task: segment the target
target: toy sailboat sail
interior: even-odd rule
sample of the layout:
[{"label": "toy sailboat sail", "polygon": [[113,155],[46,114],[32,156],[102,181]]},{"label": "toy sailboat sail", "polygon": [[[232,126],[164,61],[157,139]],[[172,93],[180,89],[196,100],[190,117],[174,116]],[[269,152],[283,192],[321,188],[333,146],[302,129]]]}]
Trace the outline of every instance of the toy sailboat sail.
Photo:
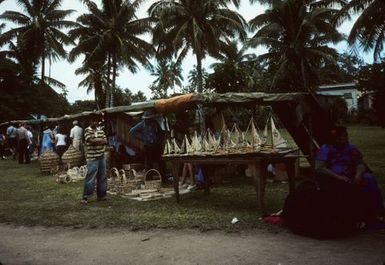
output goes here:
[{"label": "toy sailboat sail", "polygon": [[231,147],[236,147],[234,148],[240,147],[240,146],[242,143],[242,135],[237,125],[234,122],[234,124],[231,131],[230,137],[230,141]]},{"label": "toy sailboat sail", "polygon": [[202,151],[202,147],[198,137],[197,131],[194,131],[194,135],[192,139],[192,143],[191,144],[193,152],[197,153]]},{"label": "toy sailboat sail", "polygon": [[173,150],[175,154],[177,154],[181,153],[181,149],[178,145],[175,138],[173,138],[172,141]]},{"label": "toy sailboat sail", "polygon": [[203,138],[202,143],[202,151],[204,152],[208,152],[212,151],[212,150],[208,142],[208,138],[207,136]]},{"label": "toy sailboat sail", "polygon": [[267,123],[264,129],[263,138],[263,144],[274,149],[277,148],[284,148],[288,146],[286,141],[281,135],[274,122],[272,115],[270,115],[268,119]]},{"label": "toy sailboat sail", "polygon": [[221,130],[220,135],[221,141],[221,145],[223,149],[227,149],[230,146],[231,142],[230,132],[227,128],[226,125],[224,125]]},{"label": "toy sailboat sail", "polygon": [[170,139],[167,139],[164,147],[163,155],[168,155],[173,153],[173,149],[171,144],[169,140]]},{"label": "toy sailboat sail", "polygon": [[243,137],[244,145],[250,147],[254,148],[258,148],[262,145],[262,141],[257,129],[253,118],[252,117],[249,123],[245,134],[243,134]]},{"label": "toy sailboat sail", "polygon": [[192,147],[189,140],[187,134],[186,136],[185,134],[184,139],[182,146],[185,150],[186,155],[187,154],[189,154],[193,153]]},{"label": "toy sailboat sail", "polygon": [[210,150],[215,151],[219,148],[220,143],[220,139],[215,139],[215,137],[209,128],[207,131],[207,140]]}]

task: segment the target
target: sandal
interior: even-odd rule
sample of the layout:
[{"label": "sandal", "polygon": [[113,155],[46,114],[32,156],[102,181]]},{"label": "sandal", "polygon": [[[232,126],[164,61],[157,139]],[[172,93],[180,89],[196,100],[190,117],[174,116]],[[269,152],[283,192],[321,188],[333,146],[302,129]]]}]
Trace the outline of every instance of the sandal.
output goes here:
[{"label": "sandal", "polygon": [[88,200],[87,199],[83,199],[79,202],[84,205],[88,204]]}]

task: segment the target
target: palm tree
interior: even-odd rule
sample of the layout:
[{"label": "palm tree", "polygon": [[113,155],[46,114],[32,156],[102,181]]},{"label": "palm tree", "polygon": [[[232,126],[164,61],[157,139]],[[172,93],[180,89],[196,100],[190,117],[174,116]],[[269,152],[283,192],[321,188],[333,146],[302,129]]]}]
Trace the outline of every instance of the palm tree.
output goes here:
[{"label": "palm tree", "polygon": [[202,91],[205,91],[206,87],[206,81],[208,77],[208,74],[204,67],[200,70],[201,74],[199,76],[198,71],[199,73],[198,68],[195,64],[192,69],[189,71],[188,76],[187,75],[189,85],[188,88],[189,93],[194,92],[198,86],[198,83],[201,82],[202,84]]},{"label": "palm tree", "polygon": [[77,85],[80,87],[85,87],[87,90],[87,94],[94,91],[96,105],[98,110],[100,109],[100,103],[103,102],[103,99],[106,94],[105,91],[108,85],[108,80],[106,79],[107,65],[104,65],[100,67],[96,65],[93,67],[83,65],[83,66],[75,70],[75,75],[83,75],[87,76]]},{"label": "palm tree", "polygon": [[140,38],[140,36],[151,30],[151,19],[147,18],[139,19],[136,16],[136,12],[143,0],[137,0],[132,2],[119,0],[102,0],[102,7],[100,10],[95,3],[89,0],[85,0],[90,13],[81,15],[77,20],[80,25],[68,33],[73,40],[78,40],[78,44],[70,53],[69,59],[72,61],[82,54],[85,55],[84,63],[85,67],[96,62],[100,65],[107,63],[107,80],[111,80],[112,88],[106,87],[106,107],[112,107],[114,104],[114,94],[116,83],[117,72],[119,67],[126,66],[133,73],[137,72],[139,68],[138,63],[146,67],[150,66],[149,58],[153,54],[154,50],[153,46],[149,43]]},{"label": "palm tree", "polygon": [[352,14],[360,14],[358,18],[355,22],[350,32],[348,39],[348,42],[351,46],[357,43],[362,47],[365,52],[373,49],[373,55],[374,61],[379,62],[381,59],[381,52],[384,51],[385,35],[385,0],[352,0],[341,6],[341,10],[336,15],[338,24],[341,24],[345,19],[350,19]]},{"label": "palm tree", "polygon": [[10,41],[10,42],[6,43],[8,44],[8,50],[6,50],[0,51],[0,55],[1,57],[5,57],[13,61],[14,62],[18,73],[22,80],[24,80],[26,84],[31,85],[32,85],[34,78],[35,80],[35,76],[36,67],[35,67],[33,62],[26,52],[19,46],[21,45],[17,45]]},{"label": "palm tree", "polygon": [[157,77],[154,81],[152,85],[162,91],[162,97],[167,97],[167,91],[170,87],[175,95],[175,86],[181,87],[183,79],[181,66],[175,62],[165,60],[161,60],[158,64],[152,71],[151,75]]},{"label": "palm tree", "polygon": [[[242,16],[236,12],[228,9],[226,5],[230,0],[159,0],[152,5],[148,10],[150,17],[156,19],[157,23],[154,28],[153,33],[153,42],[158,48],[158,53],[162,56],[166,57],[172,54],[177,55],[177,63],[181,63],[190,49],[195,54],[197,65],[197,74],[198,78],[197,87],[197,92],[202,92],[203,88],[202,67],[202,61],[207,54],[212,55],[216,55],[220,49],[223,37],[239,37],[242,41],[246,36],[244,29],[245,22]],[[233,4],[239,5],[240,0],[232,0]]]},{"label": "palm tree", "polygon": [[329,8],[310,8],[310,5],[316,0],[294,0],[280,1],[276,0],[265,13],[257,16],[250,21],[251,29],[257,31],[248,42],[253,47],[261,45],[268,48],[268,52],[260,56],[260,59],[268,62],[271,67],[275,67],[276,72],[272,84],[272,88],[279,88],[279,82],[285,80],[283,84],[283,90],[299,90],[306,91],[317,85],[317,69],[326,62],[336,63],[337,54],[336,50],[327,46],[330,43],[336,43],[342,40],[342,36],[335,28],[331,22],[333,16],[337,11]]},{"label": "palm tree", "polygon": [[[239,50],[238,46],[238,42],[235,40],[226,40],[226,41],[217,57],[216,58],[220,61],[210,65],[211,68],[214,69],[214,74],[209,75],[212,77],[217,73],[222,73],[226,74],[229,79],[233,78],[236,76],[240,77],[242,81],[233,79],[234,82],[238,82],[242,90],[250,91],[253,87],[255,82],[256,77],[260,76],[260,68],[257,62],[257,56],[252,53],[247,53],[248,47],[247,45],[243,45]],[[225,87],[219,88],[221,89],[216,88],[216,92],[225,92],[227,88]]]},{"label": "palm tree", "polygon": [[41,65],[41,82],[45,81],[45,60],[47,56],[51,58],[65,58],[66,54],[63,45],[71,43],[69,37],[60,29],[67,28],[71,28],[77,23],[70,21],[64,19],[75,11],[73,10],[59,10],[62,0],[17,0],[20,6],[24,9],[25,13],[13,11],[7,11],[0,15],[0,19],[12,22],[20,26],[11,29],[1,35],[0,40],[0,45],[17,38],[19,44],[35,64],[40,57]]}]

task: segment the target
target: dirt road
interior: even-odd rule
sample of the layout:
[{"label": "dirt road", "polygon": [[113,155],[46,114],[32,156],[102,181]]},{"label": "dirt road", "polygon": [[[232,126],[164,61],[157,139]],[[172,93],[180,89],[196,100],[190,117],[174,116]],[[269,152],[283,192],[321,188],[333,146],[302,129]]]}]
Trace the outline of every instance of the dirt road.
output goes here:
[{"label": "dirt road", "polygon": [[6,265],[11,264],[74,264],[78,265],[89,264],[214,264],[273,264],[277,265],[296,264],[381,265],[385,264],[385,232],[367,233],[344,239],[329,241],[321,241],[300,237],[287,232],[277,234],[258,230],[236,233],[212,232],[201,232],[193,230],[157,230],[133,232],[127,230],[113,229],[84,229],[62,228],[26,227],[17,227],[5,225],[0,225],[0,264]]}]

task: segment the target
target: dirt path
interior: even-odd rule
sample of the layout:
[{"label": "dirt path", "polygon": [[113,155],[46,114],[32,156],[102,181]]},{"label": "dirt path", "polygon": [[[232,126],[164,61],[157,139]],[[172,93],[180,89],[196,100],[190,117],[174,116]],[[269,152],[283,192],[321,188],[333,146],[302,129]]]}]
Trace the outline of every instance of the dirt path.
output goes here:
[{"label": "dirt path", "polygon": [[385,264],[385,232],[366,233],[351,238],[331,241],[320,241],[301,237],[285,232],[277,234],[257,230],[253,231],[229,234],[221,232],[208,232],[202,233],[192,230],[157,230],[133,232],[125,230],[111,229],[84,229],[62,228],[24,227],[0,225],[0,264],[94,264],[218,264],[299,264],[380,265]]}]

